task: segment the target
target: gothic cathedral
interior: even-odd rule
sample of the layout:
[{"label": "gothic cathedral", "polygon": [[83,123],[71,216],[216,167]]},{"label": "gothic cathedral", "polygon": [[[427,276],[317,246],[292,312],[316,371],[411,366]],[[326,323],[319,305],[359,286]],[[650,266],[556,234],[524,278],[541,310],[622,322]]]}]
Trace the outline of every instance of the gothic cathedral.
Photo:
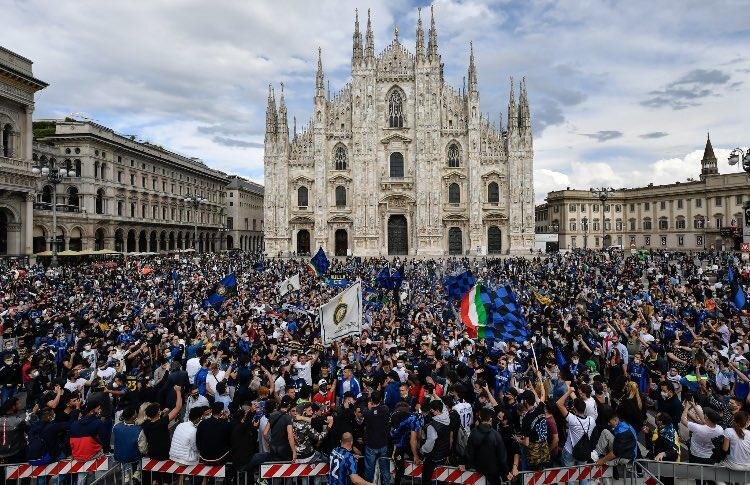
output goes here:
[{"label": "gothic cathedral", "polygon": [[433,14],[425,46],[421,15],[416,26],[416,53],[408,52],[400,42],[397,28],[391,43],[377,56],[375,52],[369,10],[364,42],[355,12],[351,82],[332,97],[326,93],[320,48],[318,54],[313,118],[298,134],[295,126],[290,140],[283,86],[277,105],[274,91],[269,88],[264,155],[265,182],[264,233],[267,256],[311,254],[321,246],[330,254],[363,256],[394,255],[432,256],[528,253],[534,242],[534,206],[532,128],[525,83],[521,82],[518,104],[511,79],[507,127],[495,127],[481,114],[473,47],[469,55],[468,85],[459,90],[445,84]]}]

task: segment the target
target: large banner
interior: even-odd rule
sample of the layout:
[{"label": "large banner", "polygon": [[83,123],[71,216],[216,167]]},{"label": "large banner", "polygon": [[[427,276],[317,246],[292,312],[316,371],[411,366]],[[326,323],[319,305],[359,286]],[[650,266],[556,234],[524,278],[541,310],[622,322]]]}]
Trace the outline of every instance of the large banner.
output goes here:
[{"label": "large banner", "polygon": [[290,292],[300,290],[299,274],[294,274],[294,275],[281,282],[278,287],[279,293],[282,297],[283,296]]},{"label": "large banner", "polygon": [[344,338],[350,335],[360,334],[362,325],[362,289],[361,282],[358,282],[353,285],[339,294],[324,305],[319,308],[319,321],[321,324],[321,333],[323,344],[327,346],[333,342]]}]

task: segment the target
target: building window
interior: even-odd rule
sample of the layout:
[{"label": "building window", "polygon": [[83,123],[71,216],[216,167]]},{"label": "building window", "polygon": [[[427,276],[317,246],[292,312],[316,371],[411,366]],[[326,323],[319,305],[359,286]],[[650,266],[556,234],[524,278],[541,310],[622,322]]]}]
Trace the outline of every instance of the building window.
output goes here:
[{"label": "building window", "polygon": [[342,186],[337,186],[335,189],[335,203],[337,207],[345,207],[347,204],[347,199],[346,188]]},{"label": "building window", "polygon": [[621,213],[622,208],[623,207],[619,204],[616,204],[615,207],[615,212],[619,213],[620,211]]},{"label": "building window", "polygon": [[676,228],[679,229],[685,229],[686,227],[686,223],[685,219],[680,217],[676,221]]},{"label": "building window", "polygon": [[459,147],[457,143],[452,143],[448,146],[447,157],[448,167],[455,168],[460,167],[460,151]]},{"label": "building window", "polygon": [[118,171],[117,178],[118,183],[122,183],[122,179],[123,173],[122,171]]},{"label": "building window", "polygon": [[97,190],[95,204],[95,210],[96,214],[103,214],[104,212],[104,189],[101,188]]},{"label": "building window", "polygon": [[651,237],[647,235],[646,237],[645,235],[644,241],[646,246],[650,246],[651,244]]},{"label": "building window", "polygon": [[605,231],[610,231],[611,229],[611,223],[610,219],[605,219],[604,223],[604,227]]},{"label": "building window", "polygon": [[117,214],[118,216],[122,216],[123,214],[123,201],[118,201],[117,204]]},{"label": "building window", "polygon": [[623,222],[621,219],[617,219],[616,222],[616,231],[618,231],[618,232],[623,230]]},{"label": "building window", "polygon": [[667,244],[667,237],[665,236],[661,236],[661,244],[662,246],[666,246]]},{"label": "building window", "polygon": [[666,208],[666,201],[660,201],[660,210],[665,210]]},{"label": "building window", "polygon": [[[593,212],[597,212],[598,214],[599,210],[599,205],[597,204],[593,206]],[[584,209],[582,205],[582,207],[582,212]]]},{"label": "building window", "polygon": [[226,228],[230,230],[233,230],[233,217],[227,217],[226,220]]},{"label": "building window", "polygon": [[660,231],[661,230],[667,230],[668,228],[668,222],[667,218],[660,218],[658,222]]},{"label": "building window", "polygon": [[721,196],[717,196],[716,198],[715,196],[715,206],[717,207],[721,207],[722,205],[722,198]]},{"label": "building window", "polygon": [[569,207],[569,211],[572,212],[576,212],[576,204],[570,204]]},{"label": "building window", "polygon": [[488,202],[492,204],[499,204],[499,185],[495,182],[490,182],[488,186]]},{"label": "building window", "polygon": [[569,224],[570,230],[571,231],[576,231],[576,222],[575,220],[571,220]]},{"label": "building window", "polygon": [[130,208],[130,217],[133,218],[135,217],[136,213],[136,205],[135,203],[131,203]]},{"label": "building window", "polygon": [[609,212],[610,210],[610,206],[611,205],[607,204],[603,206],[605,207],[604,208],[603,211],[605,212]]},{"label": "building window", "polygon": [[630,244],[631,246],[635,246],[636,240],[636,236],[632,235],[630,237]]},{"label": "building window", "polygon": [[617,236],[617,245],[622,248],[623,240],[622,236]]},{"label": "building window", "polygon": [[338,144],[334,151],[334,166],[335,170],[347,170],[347,153],[346,149],[344,145]]},{"label": "building window", "polygon": [[229,206],[232,207],[233,207],[233,201],[229,201]]},{"label": "building window", "polygon": [[650,210],[650,204],[649,202],[645,202],[644,205],[644,210]]},{"label": "building window", "polygon": [[683,200],[681,199],[677,199],[677,208],[679,209],[683,209]]},{"label": "building window", "polygon": [[[592,225],[593,227],[593,231],[599,231],[600,227],[599,220],[597,219],[595,220],[594,220]],[[582,221],[582,228],[584,231],[588,229],[587,228],[584,221],[583,223]]]},{"label": "building window", "polygon": [[152,219],[157,219],[157,208],[158,207],[154,206],[152,208]]},{"label": "building window", "polygon": [[719,229],[723,227],[723,216],[717,216],[719,217],[715,217],[715,226],[718,230]]},{"label": "building window", "polygon": [[684,246],[684,236],[682,235],[678,235],[677,239],[678,243],[678,246]]},{"label": "building window", "polygon": [[695,204],[696,208],[701,208],[702,206],[702,199],[699,198],[695,200]]},{"label": "building window", "polygon": [[388,123],[390,128],[403,128],[403,99],[398,89],[393,90],[389,98],[389,104]]},{"label": "building window", "polygon": [[456,183],[450,183],[448,191],[448,202],[451,204],[460,204],[460,186]]},{"label": "building window", "polygon": [[705,226],[705,219],[701,216],[696,216],[694,219],[694,228],[697,229],[703,229]]},{"label": "building window", "polygon": [[147,187],[147,183],[146,178],[145,176],[142,176],[142,188],[146,188]]},{"label": "building window", "polygon": [[696,238],[696,245],[699,246],[703,246],[703,236],[701,235],[697,235]]},{"label": "building window", "polygon": [[131,186],[135,186],[135,176],[136,175],[132,174],[130,176],[130,182]]},{"label": "building window", "polygon": [[140,216],[144,219],[146,218],[147,210],[147,209],[146,205],[142,205],[142,210],[141,212],[142,216]]},{"label": "building window", "polygon": [[555,205],[553,209],[554,214],[555,213],[559,213],[559,206]]},{"label": "building window", "polygon": [[402,153],[398,152],[395,152],[390,155],[390,161],[389,174],[391,178],[404,178],[404,158]]},{"label": "building window", "polygon": [[298,188],[297,201],[299,209],[300,208],[306,208],[308,205],[308,191],[307,187],[303,186],[302,186]]},{"label": "building window", "polygon": [[635,231],[636,229],[636,220],[634,219],[629,219],[629,228],[631,231]]},{"label": "building window", "polygon": [[742,205],[743,201],[743,195],[736,195],[736,205]]},{"label": "building window", "polygon": [[630,210],[631,212],[635,211],[635,205],[636,204],[632,203],[630,205]]},{"label": "building window", "polygon": [[571,239],[571,246],[572,248],[576,248],[576,236],[572,236]]},{"label": "building window", "polygon": [[595,247],[599,247],[599,241],[600,243],[599,236],[594,236],[594,243]]},{"label": "building window", "polygon": [[643,229],[646,230],[651,230],[652,228],[652,223],[650,218],[645,218],[643,221]]}]

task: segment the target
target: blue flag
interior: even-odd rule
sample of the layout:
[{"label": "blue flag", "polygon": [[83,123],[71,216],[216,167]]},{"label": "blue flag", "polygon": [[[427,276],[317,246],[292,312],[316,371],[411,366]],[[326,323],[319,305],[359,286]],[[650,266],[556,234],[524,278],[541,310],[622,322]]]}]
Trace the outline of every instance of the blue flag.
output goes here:
[{"label": "blue flag", "polygon": [[216,308],[220,307],[228,297],[236,294],[237,290],[237,281],[235,273],[230,273],[221,280],[214,288],[212,292],[203,302],[203,308],[213,307]]},{"label": "blue flag", "polygon": [[[521,313],[521,309],[512,290],[509,286],[505,285],[493,290],[487,289],[489,305],[485,305],[486,310],[490,310],[487,314],[487,326],[494,327],[496,337],[506,341],[512,340],[521,343],[529,339],[529,333],[526,322],[525,316]],[[485,302],[485,296],[482,294],[482,301]]]},{"label": "blue flag", "polygon": [[443,283],[447,298],[450,300],[461,300],[466,293],[475,285],[476,279],[469,271],[465,271],[457,275],[444,277]]},{"label": "blue flag", "polygon": [[397,269],[392,270],[387,266],[381,269],[376,278],[376,283],[379,287],[390,290],[400,287],[402,283],[403,279],[401,272]]},{"label": "blue flag", "polygon": [[311,262],[317,271],[319,275],[323,275],[327,272],[330,265],[329,261],[322,247],[320,247],[317,253],[312,257]]}]

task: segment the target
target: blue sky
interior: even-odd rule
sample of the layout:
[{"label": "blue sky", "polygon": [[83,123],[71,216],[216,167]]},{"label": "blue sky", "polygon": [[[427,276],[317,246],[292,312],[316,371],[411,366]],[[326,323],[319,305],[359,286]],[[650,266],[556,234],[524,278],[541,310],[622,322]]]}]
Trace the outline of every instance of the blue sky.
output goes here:
[{"label": "blue sky", "polygon": [[[538,201],[550,190],[606,184],[616,187],[673,182],[697,175],[707,130],[710,134],[723,172],[739,170],[725,163],[730,148],[750,143],[750,28],[748,2],[660,1],[439,1],[434,2],[439,48],[445,67],[446,82],[460,87],[468,62],[468,43],[474,41],[482,109],[493,120],[506,116],[509,76],[526,76],[535,132],[535,183]],[[418,6],[428,22],[430,3],[403,1],[171,1],[161,0],[109,2],[90,0],[24,1],[0,0],[0,11],[4,11],[2,45],[33,60],[36,75],[51,85],[38,95],[35,118],[58,117],[78,112],[126,134],[132,134],[185,154],[202,158],[210,166],[262,182],[262,148],[267,85],[284,83],[290,118],[296,116],[299,127],[309,119],[313,94],[317,46],[322,46],[324,68],[333,93],[344,86],[349,76],[354,10],[358,7],[363,27],[367,9],[371,7],[377,52],[392,40],[394,26],[398,26],[403,43],[413,49]]]}]

